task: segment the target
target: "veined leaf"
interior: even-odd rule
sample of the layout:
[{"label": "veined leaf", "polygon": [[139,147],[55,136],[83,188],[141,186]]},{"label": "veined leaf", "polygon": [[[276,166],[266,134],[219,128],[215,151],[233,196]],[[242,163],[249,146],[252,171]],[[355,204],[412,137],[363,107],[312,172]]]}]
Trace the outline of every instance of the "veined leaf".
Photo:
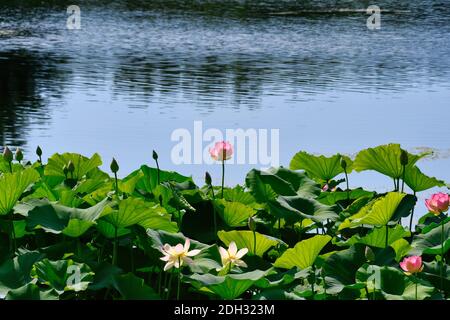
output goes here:
[{"label": "veined leaf", "polygon": [[256,212],[253,208],[239,202],[230,202],[223,199],[216,199],[214,202],[214,206],[217,211],[222,218],[228,226],[233,227],[241,227],[247,225],[248,218]]},{"label": "veined leaf", "polygon": [[269,202],[269,206],[271,214],[291,222],[296,222],[303,219],[310,219],[317,222],[323,221],[328,219],[335,220],[339,216],[334,211],[334,207],[325,205],[314,199],[308,198],[304,198],[300,196],[279,196],[276,200]]},{"label": "veined leaf", "polygon": [[[389,144],[387,145],[382,145],[374,148],[370,148],[360,151],[356,157],[353,164],[355,170],[359,172],[366,170],[374,170],[392,178],[401,178],[403,174],[403,166],[401,165],[400,158],[402,150],[399,144]],[[408,164],[406,167],[406,172],[420,159],[427,155],[429,153],[424,153],[416,155],[408,153]]]},{"label": "veined leaf", "polygon": [[295,247],[287,250],[275,261],[274,266],[280,268],[290,269],[294,267],[297,267],[301,269],[304,269],[312,266],[323,247],[331,240],[331,237],[327,235],[317,235],[309,239],[298,242]]},{"label": "veined leaf", "polygon": [[418,255],[425,254],[440,255],[442,250],[441,245],[442,235],[444,239],[444,255],[450,248],[450,218],[448,218],[444,221],[444,225],[443,236],[442,233],[442,225],[438,225],[431,229],[426,232],[427,233],[417,235],[414,239],[411,245],[412,249],[409,253]]},{"label": "veined leaf", "polygon": [[99,155],[96,153],[90,158],[74,153],[65,153],[63,154],[55,154],[50,158],[48,160],[48,164],[46,165],[44,173],[48,176],[55,176],[66,177],[62,168],[70,162],[71,160],[74,165],[75,169],[72,176],[71,172],[68,174],[69,178],[79,180],[91,171],[102,165],[102,161]]},{"label": "veined leaf", "polygon": [[35,277],[42,283],[50,286],[60,293],[67,291],[73,291],[77,292],[86,290],[90,282],[92,282],[94,273],[91,270],[88,265],[81,263],[77,263],[71,260],[64,260],[52,261],[45,259],[34,264],[34,269]]},{"label": "veined leaf", "polygon": [[128,198],[119,202],[118,210],[113,210],[103,217],[106,220],[118,228],[123,228],[128,227],[135,224],[139,224],[150,218],[160,214],[157,204],[145,202],[144,200],[137,198]]},{"label": "veined leaf", "polygon": [[22,171],[16,172],[12,174],[8,173],[3,174],[0,178],[0,215],[4,215],[9,214],[17,202],[20,198],[22,194],[30,185],[38,180],[40,176],[36,170],[30,168]]},{"label": "veined leaf", "polygon": [[121,295],[123,300],[156,300],[161,299],[152,288],[146,285],[143,279],[138,277],[131,273],[123,275],[116,275],[113,282],[114,286]]},{"label": "veined leaf", "polygon": [[191,283],[201,291],[208,293],[213,293],[224,299],[235,299],[239,297],[267,273],[258,269],[253,271],[240,274],[229,274],[225,276],[215,276],[211,274],[202,274],[204,275],[195,274],[189,277],[188,278]]},{"label": "veined leaf", "polygon": [[256,238],[256,253],[255,250],[255,241],[253,232],[248,230],[240,231],[234,230],[226,232],[222,230],[218,232],[218,237],[227,247],[233,240],[239,249],[246,248],[248,249],[250,254],[253,254],[262,257],[265,252],[272,247],[280,244],[284,244],[284,242],[278,239],[265,235],[255,232]]},{"label": "veined leaf", "polygon": [[320,193],[320,188],[314,181],[307,177],[305,173],[293,171],[282,167],[280,168],[272,168],[266,171],[262,171],[254,169],[249,172],[246,177],[246,184],[252,194],[258,202],[263,203],[273,200],[279,195],[286,196],[293,196],[314,197]]},{"label": "veined leaf", "polygon": [[413,166],[408,168],[405,172],[405,183],[415,192],[419,192],[430,189],[434,187],[440,187],[445,186],[445,182],[437,179],[433,177],[429,177],[421,172],[417,166]]},{"label": "veined leaf", "polygon": [[107,204],[108,199],[106,199],[94,206],[86,209],[73,208],[64,206],[44,200],[39,200],[33,199],[25,203],[15,206],[15,211],[20,214],[27,217],[27,226],[30,228],[34,228],[38,227],[43,229],[47,232],[58,234],[63,233],[72,237],[79,237],[90,228],[101,215]]},{"label": "veined leaf", "polygon": [[309,177],[320,180],[325,182],[330,180],[334,178],[338,175],[345,172],[341,165],[341,159],[345,160],[347,164],[347,173],[349,173],[353,170],[352,166],[354,162],[348,157],[337,154],[331,157],[319,156],[315,156],[308,153],[304,151],[301,151],[294,155],[290,163],[290,169],[295,170],[305,170]]},{"label": "veined leaf", "polygon": [[347,219],[339,226],[339,230],[346,228],[353,227],[365,224],[376,226],[383,226],[387,224],[391,219],[394,215],[402,200],[406,195],[401,193],[395,192],[389,192],[386,196],[379,198],[375,199],[365,206],[356,214],[352,216]]}]

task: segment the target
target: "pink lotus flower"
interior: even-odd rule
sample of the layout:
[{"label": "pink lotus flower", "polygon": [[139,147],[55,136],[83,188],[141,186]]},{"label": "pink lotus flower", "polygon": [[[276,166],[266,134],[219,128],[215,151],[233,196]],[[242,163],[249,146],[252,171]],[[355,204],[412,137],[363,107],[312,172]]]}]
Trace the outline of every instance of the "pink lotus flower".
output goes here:
[{"label": "pink lotus flower", "polygon": [[441,193],[434,194],[431,198],[426,200],[425,202],[426,206],[430,212],[436,215],[440,215],[441,213],[446,212],[449,208],[449,195],[444,193],[439,192]]},{"label": "pink lotus flower", "polygon": [[423,270],[422,258],[419,256],[412,256],[410,257],[404,258],[404,259],[401,263],[400,261],[400,266],[407,275],[409,275],[420,272]]},{"label": "pink lotus flower", "polygon": [[214,148],[209,149],[210,154],[213,159],[217,161],[217,160],[222,161],[230,159],[233,153],[233,148],[231,144],[229,142],[225,141],[220,141],[215,144]]}]

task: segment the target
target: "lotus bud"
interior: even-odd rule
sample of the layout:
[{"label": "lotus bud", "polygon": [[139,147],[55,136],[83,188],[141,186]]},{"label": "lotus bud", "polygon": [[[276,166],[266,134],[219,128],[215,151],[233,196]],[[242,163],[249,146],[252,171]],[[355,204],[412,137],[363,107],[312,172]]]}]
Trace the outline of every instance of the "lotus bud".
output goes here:
[{"label": "lotus bud", "polygon": [[248,222],[248,226],[250,230],[254,232],[255,230],[256,232],[256,223],[254,218],[253,217],[249,217]]},{"label": "lotus bud", "polygon": [[36,150],[36,155],[39,157],[41,157],[43,152],[42,151],[42,150],[39,145]]},{"label": "lotus bud", "polygon": [[3,154],[4,159],[9,163],[11,163],[13,159],[13,154],[10,149],[6,146],[5,146]]},{"label": "lotus bud", "polygon": [[408,154],[405,150],[401,150],[400,161],[402,166],[404,166],[408,165],[409,160],[408,158]]},{"label": "lotus bud", "polygon": [[345,170],[347,169],[347,164],[346,160],[342,157],[341,156],[340,163],[341,167]]},{"label": "lotus bud", "polygon": [[205,174],[205,181],[206,185],[211,186],[212,184],[212,180],[211,176],[207,171]]},{"label": "lotus bud", "polygon": [[366,246],[365,251],[365,256],[367,260],[367,261],[371,262],[375,261],[375,255],[372,249],[368,246]]},{"label": "lotus bud", "polygon": [[153,155],[152,156],[155,161],[159,160],[158,159],[158,155],[154,149],[153,151]]},{"label": "lotus bud", "polygon": [[116,160],[115,159],[114,157],[111,163],[110,168],[113,173],[117,173],[119,170],[119,166]]},{"label": "lotus bud", "polygon": [[67,168],[68,172],[73,173],[75,171],[75,167],[73,162],[70,160],[67,165]]},{"label": "lotus bud", "polygon": [[15,157],[16,161],[18,161],[20,163],[22,161],[24,157],[23,153],[20,148],[17,148],[15,153]]}]

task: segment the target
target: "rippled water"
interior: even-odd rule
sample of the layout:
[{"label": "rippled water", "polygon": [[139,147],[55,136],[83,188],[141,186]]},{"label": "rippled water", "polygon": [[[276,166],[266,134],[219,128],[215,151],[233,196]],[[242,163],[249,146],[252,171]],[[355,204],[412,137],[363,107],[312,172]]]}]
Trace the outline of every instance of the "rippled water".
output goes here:
[{"label": "rippled water", "polygon": [[[280,160],[285,166],[298,149],[329,154],[337,152],[352,154],[363,148],[389,142],[399,142],[412,151],[424,147],[436,150],[435,159],[423,162],[422,167],[425,172],[450,181],[449,161],[450,75],[450,1],[378,1],[382,9],[402,11],[398,13],[382,13],[381,30],[367,30],[365,13],[332,13],[335,8],[365,9],[370,3],[366,1],[228,1],[80,1],[82,30],[66,30],[66,7],[70,2],[0,1],[0,142],[4,145],[22,145],[30,154],[39,143],[48,155],[54,152],[75,151],[87,154],[99,152],[108,164],[113,155],[119,159],[123,173],[127,173],[144,162],[150,162],[152,148],[159,151],[163,168],[179,170],[200,180],[205,170],[211,171],[218,181],[220,168],[196,165],[178,167],[171,162],[170,152],[175,143],[170,140],[171,133],[178,128],[193,130],[193,121],[203,121],[204,128],[251,128],[280,129]],[[390,181],[372,174],[359,174],[352,177],[354,184],[363,183],[375,189],[391,188]],[[228,183],[240,183],[251,165],[236,165],[229,170]],[[274,14],[289,11],[294,14]]]}]

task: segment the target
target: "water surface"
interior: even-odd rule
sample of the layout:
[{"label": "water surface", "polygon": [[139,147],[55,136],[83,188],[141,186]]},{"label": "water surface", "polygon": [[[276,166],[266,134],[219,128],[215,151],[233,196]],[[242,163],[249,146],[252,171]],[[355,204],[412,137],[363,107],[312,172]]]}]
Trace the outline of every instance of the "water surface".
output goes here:
[{"label": "water surface", "polygon": [[[200,184],[205,170],[211,171],[215,182],[219,183],[220,167],[203,165],[175,166],[169,155],[175,143],[170,140],[171,133],[178,128],[193,130],[193,121],[202,121],[204,128],[231,129],[280,129],[280,163],[287,166],[292,156],[299,150],[325,154],[342,153],[353,154],[363,148],[396,141],[412,152],[428,147],[436,152],[433,158],[419,164],[425,173],[450,181],[449,139],[450,97],[450,2],[442,1],[379,1],[380,8],[406,11],[398,14],[382,13],[381,30],[367,30],[365,13],[341,14],[323,12],[325,8],[367,8],[368,2],[340,1],[319,2],[275,1],[212,1],[208,3],[185,1],[79,1],[82,17],[82,30],[66,30],[66,2],[38,4],[32,1],[24,4],[19,1],[0,1],[0,144],[24,147],[29,158],[38,144],[48,155],[57,152],[72,151],[89,155],[97,151],[102,155],[106,169],[113,155],[118,159],[123,175],[151,160],[151,150],[157,149],[162,167],[192,175]],[[391,181],[377,174],[364,173],[351,175],[351,184],[383,191],[392,188]],[[227,171],[228,184],[242,183],[245,173],[254,165],[232,165]],[[321,13],[300,13],[293,15],[273,15],[273,13],[319,8]]]}]

